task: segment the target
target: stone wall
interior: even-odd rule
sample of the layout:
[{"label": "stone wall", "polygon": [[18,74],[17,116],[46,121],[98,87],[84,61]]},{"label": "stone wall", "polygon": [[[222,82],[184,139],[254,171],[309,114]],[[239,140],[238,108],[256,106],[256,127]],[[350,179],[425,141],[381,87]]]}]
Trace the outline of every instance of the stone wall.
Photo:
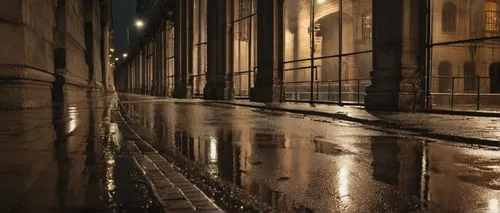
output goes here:
[{"label": "stone wall", "polygon": [[54,80],[54,72],[52,47],[53,41],[52,29],[55,23],[54,18],[55,4],[53,0],[14,1],[6,0],[1,0],[0,5],[4,5],[0,9],[0,51],[0,93],[4,96],[0,101],[0,108],[21,108],[36,107],[50,104],[51,101],[50,94],[51,85]]},{"label": "stone wall", "polygon": [[[77,91],[77,96],[70,97],[72,102],[82,98],[89,89],[102,88],[102,75],[101,45],[102,31],[100,12],[101,8],[100,0],[70,0],[65,1],[51,0],[0,0],[1,7],[0,12],[0,55],[0,94],[5,95],[0,101],[0,109],[13,109],[32,108],[48,106],[54,101],[66,101],[70,96],[71,91]],[[89,67],[89,61],[86,57],[87,51],[85,40],[85,14],[84,3],[92,1],[92,7],[93,15],[90,20],[93,25],[93,50],[91,54],[92,59]],[[94,71],[94,77],[90,75],[90,66]],[[94,79],[93,85],[89,80]]]}]

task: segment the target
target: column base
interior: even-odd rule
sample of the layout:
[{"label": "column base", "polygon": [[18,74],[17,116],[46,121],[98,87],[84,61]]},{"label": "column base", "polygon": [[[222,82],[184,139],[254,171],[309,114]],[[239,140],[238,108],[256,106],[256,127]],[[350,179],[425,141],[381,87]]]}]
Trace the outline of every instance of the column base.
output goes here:
[{"label": "column base", "polygon": [[232,98],[231,94],[233,93],[231,88],[227,87],[211,87],[207,85],[204,89],[204,99],[207,100],[229,100]]},{"label": "column base", "polygon": [[9,80],[7,81],[0,81],[0,92],[3,96],[0,100],[0,109],[8,109],[12,110],[45,107],[50,106],[52,102],[51,89],[52,91],[52,84],[47,82],[39,82],[27,80]]},{"label": "column base", "polygon": [[0,92],[3,96],[0,100],[0,109],[22,109],[43,107],[50,106],[52,102],[52,98],[51,94],[52,88],[52,83],[56,80],[52,74],[47,73],[22,65],[0,65]]},{"label": "column base", "polygon": [[275,102],[279,102],[280,100],[280,89],[279,87],[269,86],[262,86],[258,87],[254,87],[250,89],[250,101],[257,102],[268,103]]},{"label": "column base", "polygon": [[368,110],[379,110],[402,111],[406,111],[415,110],[420,108],[420,97],[419,87],[412,84],[403,83],[402,82],[396,90],[378,90],[371,84],[366,90],[367,92],[365,96],[365,108]]}]

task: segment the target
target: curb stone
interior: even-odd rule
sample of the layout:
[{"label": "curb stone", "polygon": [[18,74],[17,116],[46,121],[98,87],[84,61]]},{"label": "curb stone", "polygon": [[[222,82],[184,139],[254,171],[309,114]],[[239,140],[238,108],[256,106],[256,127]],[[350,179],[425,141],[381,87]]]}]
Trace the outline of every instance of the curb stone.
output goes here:
[{"label": "curb stone", "polygon": [[261,109],[266,110],[271,110],[310,115],[322,116],[342,120],[354,122],[366,125],[402,130],[414,133],[418,136],[441,140],[451,141],[465,144],[480,145],[494,147],[500,147],[500,141],[476,138],[445,134],[432,132],[431,130],[427,129],[411,127],[405,126],[399,123],[382,120],[373,120],[353,117],[346,114],[340,113],[342,112],[337,113],[325,112],[310,110],[296,109],[285,108],[270,106],[263,106],[241,103],[228,102],[220,101],[216,101],[212,103],[237,106]]},{"label": "curb stone", "polygon": [[160,212],[165,213],[188,213],[192,212],[209,213],[223,213],[224,211],[219,207],[205,194],[197,187],[176,170],[174,166],[158,153],[159,152],[146,142],[122,119],[122,130],[132,134],[129,138],[123,139],[125,148],[132,158],[135,166],[140,172],[146,180],[148,187],[151,191]]}]

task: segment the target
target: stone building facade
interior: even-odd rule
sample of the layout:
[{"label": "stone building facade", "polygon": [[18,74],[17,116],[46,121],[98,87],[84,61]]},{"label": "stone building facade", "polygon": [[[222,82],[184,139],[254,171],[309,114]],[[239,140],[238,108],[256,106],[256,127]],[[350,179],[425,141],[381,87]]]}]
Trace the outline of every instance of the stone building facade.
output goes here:
[{"label": "stone building facade", "polygon": [[365,105],[368,109],[386,109],[399,110],[439,108],[453,106],[498,108],[497,93],[500,84],[495,59],[498,34],[498,3],[494,0],[469,1],[465,0],[379,0],[213,0],[162,1],[148,0],[143,2],[139,11],[149,23],[142,41],[137,45],[133,54],[123,65],[123,71],[118,74],[122,91],[182,98],[228,99],[241,98],[265,102],[284,101]]},{"label": "stone building facade", "polygon": [[445,0],[433,1],[432,6],[433,10],[432,17],[434,21],[432,27],[432,42],[431,89],[434,106],[450,106],[452,97],[455,106],[474,106],[479,103],[482,107],[495,108],[500,105],[499,87],[500,83],[500,49],[499,42],[500,30],[498,22],[499,10],[499,2],[494,0],[467,1]]},{"label": "stone building facade", "polygon": [[0,12],[0,58],[0,94],[5,95],[0,101],[0,108],[11,109],[33,108],[47,106],[55,102],[73,103],[89,95],[100,94],[104,92],[113,90],[112,71],[111,62],[109,57],[110,39],[112,33],[111,10],[111,0],[65,0],[41,0],[19,1],[2,0]]}]

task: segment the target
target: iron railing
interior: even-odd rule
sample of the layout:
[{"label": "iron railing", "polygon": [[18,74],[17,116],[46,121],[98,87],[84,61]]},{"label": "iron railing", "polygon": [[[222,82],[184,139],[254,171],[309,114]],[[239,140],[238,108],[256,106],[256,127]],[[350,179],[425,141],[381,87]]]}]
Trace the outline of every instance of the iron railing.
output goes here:
[{"label": "iron railing", "polygon": [[433,109],[469,110],[485,110],[494,109],[498,110],[498,106],[500,105],[500,91],[497,90],[498,82],[494,83],[490,77],[470,76],[471,77],[457,76],[448,77],[439,76],[433,77],[432,86],[435,87],[431,89],[432,105]]}]

